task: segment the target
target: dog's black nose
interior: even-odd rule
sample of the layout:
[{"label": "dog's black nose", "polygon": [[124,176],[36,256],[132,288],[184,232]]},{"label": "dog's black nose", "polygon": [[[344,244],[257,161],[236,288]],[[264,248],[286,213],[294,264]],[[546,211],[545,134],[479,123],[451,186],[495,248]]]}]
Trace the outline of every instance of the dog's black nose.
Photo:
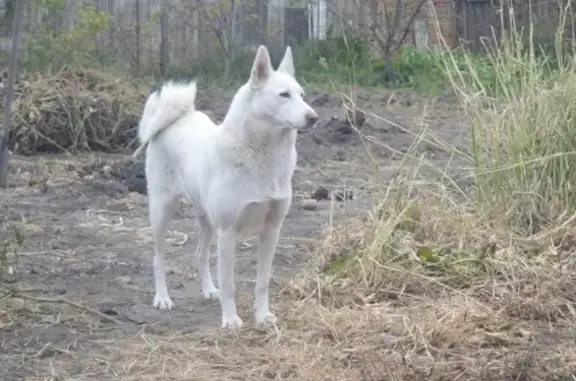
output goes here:
[{"label": "dog's black nose", "polygon": [[307,121],[307,125],[309,126],[313,126],[318,122],[319,118],[320,117],[316,114],[310,114],[306,116]]}]

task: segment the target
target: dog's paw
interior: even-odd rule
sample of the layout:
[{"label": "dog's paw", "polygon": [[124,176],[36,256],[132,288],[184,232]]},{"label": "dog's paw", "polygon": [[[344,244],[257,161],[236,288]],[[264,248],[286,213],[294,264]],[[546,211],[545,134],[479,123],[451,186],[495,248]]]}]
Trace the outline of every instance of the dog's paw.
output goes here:
[{"label": "dog's paw", "polygon": [[204,299],[208,300],[212,300],[216,301],[220,299],[220,292],[218,288],[214,287],[212,287],[212,288],[204,290],[203,293]]},{"label": "dog's paw", "polygon": [[228,317],[223,315],[221,328],[227,328],[225,329],[235,330],[239,329],[243,326],[243,322],[238,315],[236,315]]},{"label": "dog's paw", "polygon": [[275,315],[269,311],[262,313],[258,313],[258,311],[255,315],[255,322],[257,326],[262,327],[267,327],[271,326],[276,325],[277,321],[277,319]]},{"label": "dog's paw", "polygon": [[174,306],[174,303],[173,303],[168,295],[162,295],[156,294],[154,299],[153,306],[161,310],[166,310],[170,311]]}]

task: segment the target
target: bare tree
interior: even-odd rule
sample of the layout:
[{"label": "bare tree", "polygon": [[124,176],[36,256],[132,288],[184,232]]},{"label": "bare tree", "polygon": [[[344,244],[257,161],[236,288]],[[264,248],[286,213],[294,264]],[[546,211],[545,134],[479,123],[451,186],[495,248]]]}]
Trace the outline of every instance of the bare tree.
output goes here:
[{"label": "bare tree", "polygon": [[404,15],[406,8],[406,4],[404,0],[396,0],[394,10],[390,9],[386,1],[378,0],[372,0],[372,13],[374,16],[370,25],[370,29],[373,37],[383,54],[385,62],[386,74],[389,82],[396,83],[397,79],[393,63],[393,55],[404,43],[412,27],[424,4],[428,0],[420,0],[407,16]]},{"label": "bare tree", "polygon": [[[420,14],[423,7],[428,0],[415,0],[411,1],[401,0],[351,0],[356,14],[358,18],[356,34],[361,37],[366,41],[370,41],[380,52],[385,63],[386,72],[389,82],[396,82],[396,74],[393,63],[393,57],[399,48],[403,46],[412,29],[414,23]],[[338,10],[340,1],[335,1],[336,9]],[[339,14],[344,15],[344,11],[340,10]]]},{"label": "bare tree", "polygon": [[13,23],[12,44],[9,60],[8,74],[5,92],[4,109],[2,128],[0,128],[0,187],[5,188],[7,185],[7,178],[9,166],[10,156],[8,149],[8,140],[11,126],[12,112],[11,113],[14,83],[17,70],[17,66],[20,49],[20,42],[23,16],[26,0],[17,0]]},{"label": "bare tree", "polygon": [[224,55],[224,77],[229,78],[234,60],[236,56],[237,48],[242,36],[242,24],[247,21],[257,17],[253,0],[218,0],[209,4],[202,0],[196,0],[195,3],[197,11],[206,22],[205,24],[214,35]]}]

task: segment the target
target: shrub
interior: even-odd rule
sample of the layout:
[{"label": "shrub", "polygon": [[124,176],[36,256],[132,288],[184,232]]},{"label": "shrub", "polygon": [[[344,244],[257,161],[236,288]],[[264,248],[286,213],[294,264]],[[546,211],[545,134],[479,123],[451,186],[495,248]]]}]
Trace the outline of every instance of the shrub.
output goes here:
[{"label": "shrub", "polygon": [[[24,67],[32,71],[57,71],[65,65],[72,65],[81,66],[88,65],[93,66],[98,63],[105,65],[110,61],[98,49],[96,39],[97,34],[108,29],[111,23],[111,15],[107,12],[97,10],[92,2],[84,2],[80,4],[74,27],[62,29],[53,27],[53,22],[44,23],[29,36],[25,40],[24,46],[27,51],[28,60],[23,62]],[[51,20],[63,18],[67,2],[60,0],[40,0],[40,6],[41,16]]]},{"label": "shrub", "polygon": [[328,83],[333,82],[348,83],[352,82],[363,85],[373,85],[377,83],[378,75],[373,68],[367,43],[359,39],[339,37],[341,38],[332,38],[325,40],[309,40],[300,47],[297,47],[294,52],[295,58],[302,76],[308,81],[318,83]]},{"label": "shrub", "polygon": [[[446,61],[450,60],[455,71],[461,76],[463,81],[468,82],[476,80],[480,82],[488,89],[493,89],[496,78],[493,65],[489,58],[471,54],[464,51],[454,52],[442,51],[438,49],[432,49],[428,51],[421,51],[417,50],[412,46],[408,46],[402,50],[399,56],[395,61],[395,66],[402,84],[417,89],[427,91],[440,90],[444,90],[452,87],[444,65]],[[468,69],[472,65],[474,74],[478,76],[477,80],[470,78],[471,74]]]}]

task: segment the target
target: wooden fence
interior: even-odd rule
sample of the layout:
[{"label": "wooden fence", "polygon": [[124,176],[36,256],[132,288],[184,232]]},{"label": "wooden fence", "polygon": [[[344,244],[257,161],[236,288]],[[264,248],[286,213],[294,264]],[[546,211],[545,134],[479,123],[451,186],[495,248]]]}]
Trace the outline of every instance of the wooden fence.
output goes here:
[{"label": "wooden fence", "polygon": [[[158,68],[162,51],[168,56],[171,65],[185,66],[199,60],[221,60],[225,56],[248,51],[252,52],[258,44],[265,43],[273,50],[280,51],[285,44],[300,44],[310,37],[313,28],[309,16],[308,0],[29,0],[25,21],[25,43],[42,37],[42,28],[49,26],[58,30],[68,30],[78,24],[81,5],[87,2],[109,15],[110,26],[96,34],[96,55],[104,61],[111,60],[132,69],[142,66]],[[430,0],[429,6],[441,4],[444,10],[453,6],[454,12],[445,12],[451,20],[444,20],[443,32],[456,29],[455,35],[470,49],[476,52],[482,52],[486,44],[494,43],[511,27],[509,13],[514,13],[517,24],[526,23],[530,16],[541,28],[542,39],[550,39],[557,24],[558,0],[515,0],[512,7],[498,6],[494,0]],[[365,7],[358,6],[360,0],[326,0],[335,8],[346,10],[348,20],[339,22],[366,28],[360,20],[365,16],[350,14]],[[0,21],[0,50],[8,46],[10,26],[7,17]],[[339,12],[332,11],[332,16],[325,16],[334,31],[340,30],[336,24]],[[0,0],[0,13],[5,13],[17,0]],[[52,10],[45,3],[67,5],[59,12]],[[394,5],[396,0],[363,0],[368,2],[387,1]],[[219,11],[213,11],[216,3],[225,4]],[[434,23],[428,19],[428,29]],[[406,8],[411,0],[404,0]],[[232,13],[231,4],[236,4]],[[206,12],[211,6],[212,12]],[[330,32],[328,37],[336,35]]]},{"label": "wooden fence", "polygon": [[[532,1],[522,0],[509,1],[479,0],[455,0],[455,6],[457,21],[457,33],[460,39],[468,49],[478,53],[483,53],[487,47],[491,47],[509,34],[513,29],[518,31],[524,28],[524,34],[528,33],[528,27],[532,23],[535,43],[545,44],[554,39],[554,34],[557,30],[558,26],[560,7],[562,3],[557,0],[536,0]],[[569,32],[566,38],[573,38]]]},{"label": "wooden fence", "polygon": [[[268,9],[266,0],[256,0],[238,1],[233,15],[227,13],[234,0],[89,0],[97,11],[106,12],[110,26],[95,34],[96,44],[96,53],[104,57],[129,66],[136,66],[138,59],[148,66],[153,61],[160,60],[162,42],[167,42],[165,53],[169,56],[171,64],[184,65],[192,60],[213,58],[218,59],[232,47],[234,51],[252,50],[255,45],[265,42],[274,43],[274,39],[268,27]],[[47,7],[38,0],[29,0],[25,18],[25,44],[42,37],[44,28],[49,27],[62,31],[71,30],[80,23],[82,6],[87,0],[53,0],[49,2],[57,5],[59,1],[67,5],[62,9],[53,10],[58,6]],[[6,16],[0,26],[0,49],[4,50],[9,46],[10,22]],[[6,5],[18,0],[0,0],[6,14]]]}]

